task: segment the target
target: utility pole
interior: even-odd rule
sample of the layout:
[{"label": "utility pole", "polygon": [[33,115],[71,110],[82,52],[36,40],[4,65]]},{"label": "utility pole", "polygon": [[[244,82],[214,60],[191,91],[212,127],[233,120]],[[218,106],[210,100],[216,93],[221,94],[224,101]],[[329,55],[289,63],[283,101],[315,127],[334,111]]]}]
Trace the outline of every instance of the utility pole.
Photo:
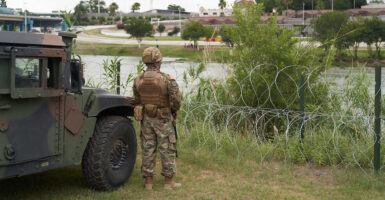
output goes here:
[{"label": "utility pole", "polygon": [[100,14],[100,0],[98,0],[98,14]]},{"label": "utility pole", "polygon": [[180,34],[182,30],[181,19],[181,11],[180,7],[178,8],[179,12],[179,22]]},{"label": "utility pole", "polygon": [[303,26],[305,23],[305,19],[304,14],[305,16],[305,10],[304,12],[305,8],[305,3],[303,1]]},{"label": "utility pole", "polygon": [[25,21],[24,26],[25,31],[26,33],[28,29],[27,24],[27,3],[25,0],[24,4],[24,8],[25,6],[24,11],[24,16],[25,18],[24,23]]}]

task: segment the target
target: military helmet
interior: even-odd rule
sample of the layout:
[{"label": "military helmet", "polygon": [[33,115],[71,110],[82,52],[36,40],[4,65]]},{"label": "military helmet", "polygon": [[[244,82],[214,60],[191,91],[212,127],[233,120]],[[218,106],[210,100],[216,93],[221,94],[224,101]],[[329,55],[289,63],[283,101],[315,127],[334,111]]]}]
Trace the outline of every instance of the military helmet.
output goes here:
[{"label": "military helmet", "polygon": [[142,56],[143,63],[148,64],[152,64],[163,61],[162,60],[162,55],[159,49],[154,47],[150,47],[146,49],[145,49],[143,53],[143,58]]}]

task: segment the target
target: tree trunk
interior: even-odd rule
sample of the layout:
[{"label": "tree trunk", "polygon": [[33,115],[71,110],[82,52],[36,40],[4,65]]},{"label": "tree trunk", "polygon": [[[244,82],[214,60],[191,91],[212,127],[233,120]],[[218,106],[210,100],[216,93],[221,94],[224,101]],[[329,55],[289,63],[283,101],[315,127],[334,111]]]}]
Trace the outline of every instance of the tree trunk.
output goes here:
[{"label": "tree trunk", "polygon": [[377,59],[380,59],[381,57],[381,46],[380,45],[382,44],[378,43],[375,43],[376,51],[377,55]]},{"label": "tree trunk", "polygon": [[194,47],[198,49],[199,51],[198,41],[194,41]]},{"label": "tree trunk", "polygon": [[373,56],[371,44],[367,44],[368,54],[369,54],[369,58],[372,58]]},{"label": "tree trunk", "polygon": [[353,50],[354,48],[354,59],[357,60],[358,58],[358,54],[359,42],[356,42],[354,45]]}]

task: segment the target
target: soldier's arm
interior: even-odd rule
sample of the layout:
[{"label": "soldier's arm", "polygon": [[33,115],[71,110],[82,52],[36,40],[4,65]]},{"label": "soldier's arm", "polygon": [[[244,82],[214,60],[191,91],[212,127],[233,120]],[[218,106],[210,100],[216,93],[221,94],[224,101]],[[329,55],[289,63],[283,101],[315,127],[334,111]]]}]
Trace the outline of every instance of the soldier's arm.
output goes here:
[{"label": "soldier's arm", "polygon": [[137,83],[137,79],[134,80],[133,91],[135,102],[135,104],[139,104],[140,102],[140,97],[136,84]]},{"label": "soldier's arm", "polygon": [[173,77],[169,76],[168,77],[168,83],[167,81],[168,93],[170,102],[170,106],[173,113],[177,112],[180,109],[181,105],[181,95],[179,89],[179,87],[176,81]]}]

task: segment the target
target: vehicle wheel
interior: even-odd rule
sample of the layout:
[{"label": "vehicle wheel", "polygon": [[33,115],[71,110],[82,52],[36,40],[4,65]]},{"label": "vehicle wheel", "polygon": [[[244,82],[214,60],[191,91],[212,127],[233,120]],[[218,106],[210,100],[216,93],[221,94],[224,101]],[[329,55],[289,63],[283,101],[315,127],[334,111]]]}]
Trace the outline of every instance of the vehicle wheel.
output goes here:
[{"label": "vehicle wheel", "polygon": [[107,191],[116,189],[121,186],[127,181],[131,174],[135,165],[137,150],[137,143],[135,131],[129,119],[118,116],[108,116],[100,119],[97,122],[94,134],[90,140],[84,153],[82,161],[82,168],[85,179],[92,189],[103,191]]}]

